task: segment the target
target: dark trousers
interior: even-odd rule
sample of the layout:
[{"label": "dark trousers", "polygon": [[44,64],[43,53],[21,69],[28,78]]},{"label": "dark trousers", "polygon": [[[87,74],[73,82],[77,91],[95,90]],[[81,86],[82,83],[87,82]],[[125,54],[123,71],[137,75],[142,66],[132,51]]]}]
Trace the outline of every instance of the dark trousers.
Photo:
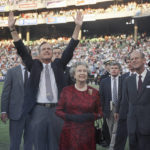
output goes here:
[{"label": "dark trousers", "polygon": [[110,139],[111,141],[110,136],[109,130],[106,120],[106,118],[103,118],[103,123],[102,130],[104,138],[104,139],[109,146],[110,143]]},{"label": "dark trousers", "polygon": [[21,119],[17,120],[11,120],[10,118],[10,127],[9,125],[10,131],[9,130],[10,134],[10,150],[20,150],[21,140],[23,135],[24,143],[24,150],[32,150],[32,141],[31,126],[30,127],[31,123],[30,125],[31,120],[30,116],[26,116],[28,117],[21,117]]},{"label": "dark trousers", "polygon": [[58,150],[59,148],[59,146],[60,136],[63,124],[63,120],[55,115],[55,107],[51,108],[46,108],[48,107],[36,105],[33,110],[32,114],[32,118],[31,123],[33,134],[33,141],[35,150]]},{"label": "dark trousers", "polygon": [[142,135],[138,132],[134,133],[136,134],[129,134],[129,146],[130,150],[150,150],[150,135]]},{"label": "dark trousers", "polygon": [[119,119],[118,124],[118,126],[116,136],[116,142],[115,140],[114,150],[124,150],[125,148],[126,143],[127,139],[127,133],[128,135],[127,130],[127,120],[125,119]]}]

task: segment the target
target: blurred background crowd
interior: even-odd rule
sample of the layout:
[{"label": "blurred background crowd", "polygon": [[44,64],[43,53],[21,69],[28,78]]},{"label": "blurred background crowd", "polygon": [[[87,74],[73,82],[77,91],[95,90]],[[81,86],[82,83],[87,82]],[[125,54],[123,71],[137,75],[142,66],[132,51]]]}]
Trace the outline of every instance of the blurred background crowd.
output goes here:
[{"label": "blurred background crowd", "polygon": [[[74,62],[82,60],[85,60],[90,65],[89,67],[91,71],[91,75],[97,76],[103,74],[104,69],[104,65],[103,64],[106,60],[110,60],[111,61],[115,60],[121,64],[122,66],[122,72],[124,72],[128,71],[124,59],[128,53],[135,49],[137,49],[144,52],[148,61],[150,58],[150,37],[145,34],[147,33],[142,33],[144,34],[138,35],[138,39],[137,44],[135,42],[132,35],[124,35],[126,34],[116,35],[104,36],[93,38],[86,38],[84,37],[81,41],[78,47],[77,47],[73,58],[69,64],[70,65]],[[1,40],[0,43],[0,68],[1,68],[0,72],[1,78],[6,75],[7,69],[8,69],[17,65],[21,62],[19,58],[16,54],[16,49],[14,48],[13,41],[11,40]],[[29,48],[31,49],[33,57],[34,56],[38,56],[38,47],[41,42],[46,41],[50,42],[53,47],[61,47],[62,50],[64,50],[69,40],[69,38],[65,37],[60,37],[57,39],[46,39],[42,38],[38,40],[32,41],[29,42]],[[26,40],[24,42],[27,44]]]},{"label": "blurred background crowd", "polygon": [[[132,12],[136,15],[138,15],[143,12],[146,11],[150,11],[150,4],[146,2],[147,3],[141,3],[139,4],[135,2],[128,2],[130,3],[122,4],[115,4],[105,7],[98,8],[94,8],[87,6],[84,8],[80,8],[81,12],[82,10],[85,15],[95,14],[93,15],[96,15],[109,14],[123,12],[124,14],[128,14]],[[32,11],[28,13],[29,12],[21,12],[18,17],[20,19],[41,19],[49,17],[62,17],[60,16],[70,17],[70,16],[75,14],[77,9],[75,8],[66,8],[68,9],[60,8],[62,9],[48,10],[32,10]],[[5,20],[7,20],[7,16],[0,16],[0,19]],[[2,6],[2,3],[1,4]]]}]

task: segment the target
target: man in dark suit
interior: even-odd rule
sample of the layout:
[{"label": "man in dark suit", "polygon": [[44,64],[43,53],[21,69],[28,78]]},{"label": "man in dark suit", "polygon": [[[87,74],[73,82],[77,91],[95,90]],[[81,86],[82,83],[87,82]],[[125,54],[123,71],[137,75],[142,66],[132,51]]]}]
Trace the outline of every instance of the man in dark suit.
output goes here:
[{"label": "man in dark suit", "polygon": [[100,76],[100,82],[104,79],[108,77],[109,77],[110,73],[109,74],[110,70],[110,61],[108,60],[103,63],[105,67],[104,73]]},{"label": "man in dark suit", "polygon": [[7,118],[9,118],[9,124],[10,146],[10,150],[19,150],[20,148],[22,136],[23,134],[24,140],[24,150],[32,150],[32,138],[31,140],[32,135],[29,133],[31,133],[30,122],[30,116],[26,116],[22,115],[22,109],[24,101],[24,92],[27,81],[29,74],[23,65],[22,64],[8,70],[7,73],[4,84],[1,99],[1,112],[2,112],[1,116],[1,120],[4,122],[6,122]]},{"label": "man in dark suit", "polygon": [[[67,81],[64,81],[68,84],[66,85],[70,85],[74,84],[73,80],[71,79],[70,72],[70,67],[66,66],[64,69],[64,79]],[[60,47],[55,47],[53,50],[53,55],[52,60],[54,61],[56,59],[60,59],[62,57],[62,53],[63,53],[62,49],[58,48]]]},{"label": "man in dark suit", "polygon": [[77,16],[74,19],[76,26],[69,44],[63,53],[61,59],[56,59],[52,63],[52,54],[53,52],[50,44],[44,41],[39,47],[39,56],[40,60],[33,60],[28,53],[25,46],[20,39],[14,25],[15,21],[13,12],[10,12],[9,17],[8,23],[10,31],[14,41],[18,53],[21,57],[28,70],[30,71],[30,77],[28,82],[27,89],[25,92],[24,114],[31,113],[32,117],[31,123],[33,128],[34,142],[35,150],[58,150],[59,146],[59,140],[62,124],[62,120],[55,115],[55,109],[61,92],[63,88],[66,84],[64,78],[64,69],[73,56],[73,52],[77,45],[79,41],[77,40],[80,29],[83,21],[83,17],[81,12],[77,12]]},{"label": "man in dark suit", "polygon": [[[103,147],[108,147],[110,143],[110,139],[111,141],[108,127],[106,120],[106,119],[104,116],[103,118],[102,132],[103,134],[104,140],[102,144]],[[107,60],[103,63],[105,67],[105,69],[104,73],[100,76],[99,85],[100,88],[100,84],[102,80],[109,77],[110,75],[109,71],[110,73],[110,60]]]},{"label": "man in dark suit", "polygon": [[114,142],[117,125],[117,121],[114,118],[114,112],[116,108],[116,105],[118,101],[119,98],[120,100],[121,88],[121,77],[119,76],[121,68],[120,64],[116,62],[112,62],[110,68],[110,72],[111,76],[102,80],[100,86],[100,95],[102,106],[104,117],[106,117],[107,125],[108,123],[109,132],[111,136],[111,141],[109,149],[113,149],[114,145]]},{"label": "man in dark suit", "polygon": [[[127,131],[127,113],[125,114],[121,114],[123,113],[121,112],[126,113],[121,110],[120,109],[120,105],[122,101],[122,97],[121,97],[117,104],[117,106],[115,112],[115,119],[118,120],[118,126],[117,130],[115,143],[114,148],[114,150],[123,150],[125,149],[125,145],[127,140],[127,134],[128,136]],[[122,92],[124,91],[123,88],[124,83],[123,83],[125,79],[126,78],[134,74],[134,69],[130,59],[130,56],[126,57],[125,58],[125,63],[126,63],[129,70],[130,71],[122,75]],[[121,108],[124,109],[126,107],[128,107],[128,105],[123,105],[125,106]]]},{"label": "man in dark suit", "polygon": [[125,92],[123,92],[123,102],[121,103],[121,107],[128,104],[128,108],[126,108],[125,112],[129,111],[128,112],[127,119],[128,128],[129,142],[130,150],[149,150],[150,148],[150,99],[150,72],[145,69],[146,60],[144,54],[141,52],[137,51],[133,51],[130,56],[133,65],[136,72],[136,74],[125,79],[125,89],[124,87]]}]

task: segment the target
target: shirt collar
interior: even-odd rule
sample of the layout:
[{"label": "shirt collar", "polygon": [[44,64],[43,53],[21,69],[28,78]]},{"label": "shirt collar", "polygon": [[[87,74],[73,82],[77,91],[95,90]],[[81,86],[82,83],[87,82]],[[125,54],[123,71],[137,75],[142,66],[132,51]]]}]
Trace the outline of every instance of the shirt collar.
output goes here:
[{"label": "shirt collar", "polygon": [[51,68],[51,63],[48,64],[42,63],[44,69],[46,66],[47,64],[49,68],[50,66]]},{"label": "shirt collar", "polygon": [[21,64],[20,65],[22,70],[25,70],[26,66],[25,66]]},{"label": "shirt collar", "polygon": [[135,74],[135,72],[131,72],[130,70],[129,75],[130,76],[133,74]]},{"label": "shirt collar", "polygon": [[111,79],[115,79],[113,78],[118,79],[119,75],[115,77],[111,76]]},{"label": "shirt collar", "polygon": [[145,79],[146,73],[147,75],[147,70],[146,69],[141,73],[143,74],[140,74],[136,73],[137,76],[141,75],[143,79],[144,77]]}]

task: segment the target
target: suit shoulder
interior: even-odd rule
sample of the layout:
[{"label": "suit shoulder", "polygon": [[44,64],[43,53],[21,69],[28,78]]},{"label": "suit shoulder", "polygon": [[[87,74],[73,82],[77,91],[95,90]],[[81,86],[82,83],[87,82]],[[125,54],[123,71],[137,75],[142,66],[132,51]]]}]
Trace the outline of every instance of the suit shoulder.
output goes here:
[{"label": "suit shoulder", "polygon": [[147,73],[150,74],[150,71],[148,70],[147,69]]},{"label": "suit shoulder", "polygon": [[61,60],[60,58],[56,58],[51,64],[52,64],[52,66],[58,65],[62,65]]},{"label": "suit shoulder", "polygon": [[104,82],[104,83],[108,81],[109,79],[110,81],[110,77],[107,77],[101,80],[103,81],[100,82]]},{"label": "suit shoulder", "polygon": [[120,76],[123,78],[125,78],[129,76],[129,72],[127,72],[123,74]]},{"label": "suit shoulder", "polygon": [[127,76],[124,80],[126,81],[124,82],[129,82],[134,79],[136,75],[131,75],[133,76]]},{"label": "suit shoulder", "polygon": [[7,72],[11,72],[14,71],[20,67],[20,65],[13,67],[7,70]]},{"label": "suit shoulder", "polygon": [[38,59],[34,59],[33,61],[34,63],[38,63],[42,64],[40,60]]}]

